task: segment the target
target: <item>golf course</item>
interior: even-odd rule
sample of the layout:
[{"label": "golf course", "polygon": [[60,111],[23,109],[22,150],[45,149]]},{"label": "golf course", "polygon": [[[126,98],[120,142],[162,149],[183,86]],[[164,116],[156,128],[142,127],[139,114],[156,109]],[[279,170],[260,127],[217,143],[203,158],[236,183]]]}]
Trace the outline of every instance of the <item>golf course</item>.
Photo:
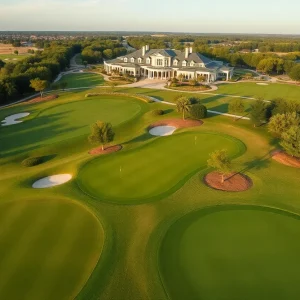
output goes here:
[{"label": "golf course", "polygon": [[[195,97],[212,112],[192,126],[182,126],[182,114],[178,113],[174,104],[181,92],[138,87],[106,87],[102,75],[86,73],[64,75],[61,80],[67,82],[67,90],[48,91],[47,95],[58,94],[55,99],[34,102],[26,101],[0,109],[0,262],[0,299],[29,300],[109,300],[113,299],[194,300],[299,300],[300,256],[300,225],[299,168],[284,165],[271,158],[273,151],[280,149],[279,143],[268,131],[266,126],[254,127],[250,120],[226,116],[232,96],[241,96],[245,105],[243,116],[248,116],[250,105],[260,97],[268,101],[281,96],[287,101],[300,99],[300,87],[273,83],[263,86],[252,83],[222,84],[212,93],[185,93],[184,96]],[[222,191],[211,187],[205,182],[205,176],[213,171],[207,162],[212,152],[226,149],[234,171],[249,179],[249,186],[246,190],[237,192]],[[118,145],[118,151],[106,152],[97,144],[90,143],[91,126],[98,121],[111,123],[114,133],[114,140],[105,145],[106,149]],[[23,162],[34,157],[37,165],[29,166]],[[191,116],[187,113],[187,121],[191,121]]]}]

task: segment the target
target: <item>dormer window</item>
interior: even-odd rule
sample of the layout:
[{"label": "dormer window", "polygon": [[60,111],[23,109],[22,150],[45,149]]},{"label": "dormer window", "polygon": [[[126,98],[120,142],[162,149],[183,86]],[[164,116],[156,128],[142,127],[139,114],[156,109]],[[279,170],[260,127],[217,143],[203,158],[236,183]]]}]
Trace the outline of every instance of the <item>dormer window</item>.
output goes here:
[{"label": "dormer window", "polygon": [[177,66],[178,64],[178,60],[174,60],[174,63],[173,61],[174,66]]},{"label": "dormer window", "polygon": [[149,57],[146,59],[146,63],[149,64],[151,63],[151,59]]},{"label": "dormer window", "polygon": [[125,62],[129,61],[128,60],[125,56],[124,61]]},{"label": "dormer window", "polygon": [[191,61],[190,64],[191,68],[192,67],[195,65],[194,61]]},{"label": "dormer window", "polygon": [[142,59],[140,58],[138,58],[138,63],[142,63]]},{"label": "dormer window", "polygon": [[187,62],[185,61],[184,62],[183,60],[182,65],[184,68],[187,64]]},{"label": "dormer window", "polygon": [[134,63],[135,59],[134,61],[134,58],[131,58],[131,62]]}]

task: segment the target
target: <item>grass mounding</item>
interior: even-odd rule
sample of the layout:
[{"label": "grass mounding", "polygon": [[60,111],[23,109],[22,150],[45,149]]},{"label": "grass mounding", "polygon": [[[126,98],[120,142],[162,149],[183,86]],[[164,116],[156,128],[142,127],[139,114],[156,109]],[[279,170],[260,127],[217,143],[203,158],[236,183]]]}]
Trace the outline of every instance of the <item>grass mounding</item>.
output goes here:
[{"label": "grass mounding", "polygon": [[277,210],[257,207],[227,206],[201,210],[187,215],[172,225],[163,240],[160,252],[159,260],[163,281],[171,299],[200,299],[204,300],[227,299],[259,300],[270,299],[274,300],[291,299],[297,299],[300,292],[299,280],[300,272],[299,268],[300,260],[299,254],[300,244],[298,237],[300,233],[300,217]]},{"label": "grass mounding", "polygon": [[33,300],[74,299],[81,290],[89,278],[98,261],[102,251],[104,240],[103,228],[95,216],[83,206],[72,201],[52,198],[45,200],[24,200],[2,203],[0,211],[0,271],[1,275],[0,290],[0,299],[29,299]]}]

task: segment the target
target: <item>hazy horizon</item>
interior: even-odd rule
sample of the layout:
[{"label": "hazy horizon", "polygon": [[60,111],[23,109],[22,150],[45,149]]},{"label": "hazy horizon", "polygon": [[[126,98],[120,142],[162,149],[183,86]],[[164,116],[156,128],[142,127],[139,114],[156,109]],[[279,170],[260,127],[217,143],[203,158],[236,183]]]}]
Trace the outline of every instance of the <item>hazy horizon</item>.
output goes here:
[{"label": "hazy horizon", "polygon": [[131,31],[158,32],[224,34],[271,34],[294,35],[299,34],[300,22],[298,15],[300,8],[300,2],[293,0],[289,1],[289,5],[283,5],[279,2],[270,4],[255,0],[247,2],[226,1],[217,0],[209,3],[200,3],[195,0],[188,0],[183,3],[179,2],[153,0],[145,3],[137,0],[89,0],[85,1],[73,0],[42,0],[38,2],[31,0],[2,0],[0,14],[0,31]]}]

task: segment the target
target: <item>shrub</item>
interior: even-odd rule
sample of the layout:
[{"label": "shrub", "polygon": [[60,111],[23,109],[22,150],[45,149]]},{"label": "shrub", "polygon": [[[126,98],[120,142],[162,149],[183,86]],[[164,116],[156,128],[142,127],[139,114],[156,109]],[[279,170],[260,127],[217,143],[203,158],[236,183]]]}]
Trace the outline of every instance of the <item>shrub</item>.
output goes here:
[{"label": "shrub", "polygon": [[198,119],[202,119],[207,117],[207,109],[204,105],[200,104],[195,104],[191,106],[190,110],[190,114],[192,118]]},{"label": "shrub", "polygon": [[189,99],[191,104],[196,104],[200,103],[201,99],[198,97],[189,97]]},{"label": "shrub", "polygon": [[172,83],[171,82],[170,87],[177,87],[179,85],[176,83]]},{"label": "shrub", "polygon": [[192,86],[197,86],[198,84],[197,80],[193,79],[191,79],[190,81],[189,79],[189,84]]},{"label": "shrub", "polygon": [[164,111],[159,109],[156,109],[152,111],[152,114],[155,116],[159,116],[164,114]]},{"label": "shrub", "polygon": [[25,159],[22,161],[22,165],[25,167],[30,167],[38,165],[42,163],[43,161],[41,157],[32,157]]}]

